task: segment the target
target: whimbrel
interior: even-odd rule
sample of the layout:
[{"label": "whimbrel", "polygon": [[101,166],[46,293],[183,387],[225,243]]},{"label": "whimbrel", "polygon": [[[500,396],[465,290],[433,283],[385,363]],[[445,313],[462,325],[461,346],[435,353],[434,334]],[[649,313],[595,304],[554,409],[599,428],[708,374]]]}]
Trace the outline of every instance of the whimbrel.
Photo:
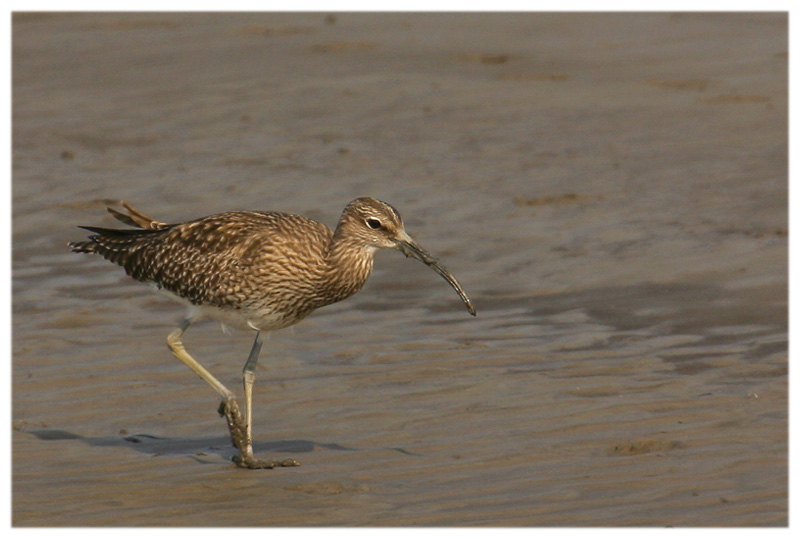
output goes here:
[{"label": "whimbrel", "polygon": [[[297,323],[317,308],[343,300],[360,290],[371,272],[375,252],[381,248],[398,249],[408,257],[414,257],[434,269],[454,288],[472,316],[476,314],[470,300],[453,275],[406,233],[399,213],[391,205],[372,198],[359,198],[346,205],[334,231],[321,223],[299,215],[266,211],[236,211],[217,214],[178,224],[165,224],[144,215],[122,202],[127,214],[107,208],[116,219],[135,228],[115,229],[83,226],[92,233],[87,240],[68,244],[75,253],[96,253],[121,266],[134,279],[153,285],[189,307],[188,315],[179,327],[169,334],[167,341],[171,352],[210,385],[222,399],[218,412],[226,417],[233,445],[240,451],[233,459],[238,466],[246,468],[268,468],[299,465],[295,459],[265,460],[255,458],[252,448],[252,391],[257,363],[262,344],[260,333],[287,327]],[[231,327],[256,331],[255,339],[243,369],[245,405],[243,418],[235,395],[189,354],[182,344],[182,335],[193,321],[205,316]]]}]

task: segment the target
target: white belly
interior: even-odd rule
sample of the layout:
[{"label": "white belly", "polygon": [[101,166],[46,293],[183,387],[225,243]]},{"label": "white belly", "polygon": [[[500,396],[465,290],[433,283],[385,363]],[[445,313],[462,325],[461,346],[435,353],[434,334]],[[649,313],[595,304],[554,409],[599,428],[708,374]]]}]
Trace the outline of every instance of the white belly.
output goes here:
[{"label": "white belly", "polygon": [[295,321],[288,320],[282,314],[261,310],[257,312],[249,312],[243,309],[223,309],[218,307],[205,305],[196,305],[181,297],[167,290],[151,284],[158,292],[187,307],[188,311],[187,318],[193,321],[207,318],[217,321],[225,327],[244,330],[269,331],[283,328],[292,325]]}]

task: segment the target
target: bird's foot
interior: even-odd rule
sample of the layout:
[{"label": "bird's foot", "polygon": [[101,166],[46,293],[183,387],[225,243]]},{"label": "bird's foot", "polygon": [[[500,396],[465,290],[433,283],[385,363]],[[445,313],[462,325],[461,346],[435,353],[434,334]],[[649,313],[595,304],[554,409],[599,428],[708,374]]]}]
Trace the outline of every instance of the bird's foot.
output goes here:
[{"label": "bird's foot", "polygon": [[237,455],[232,458],[232,460],[239,468],[256,469],[272,469],[278,467],[289,467],[300,466],[300,463],[296,459],[269,460],[257,459],[253,457],[248,457]]},{"label": "bird's foot", "polygon": [[252,445],[246,434],[246,425],[235,399],[230,399],[221,402],[218,412],[225,417],[230,431],[231,439],[233,445],[241,453],[232,458],[233,462],[240,468],[255,469],[270,469],[278,467],[291,467],[301,465],[296,459],[272,460],[268,460],[256,459],[252,453]]}]

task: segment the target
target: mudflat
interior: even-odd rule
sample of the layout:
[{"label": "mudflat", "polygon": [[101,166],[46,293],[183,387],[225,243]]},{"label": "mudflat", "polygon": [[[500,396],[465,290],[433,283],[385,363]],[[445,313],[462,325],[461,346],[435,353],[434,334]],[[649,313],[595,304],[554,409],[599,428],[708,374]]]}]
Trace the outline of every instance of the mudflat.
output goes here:
[{"label": "mudflat", "polygon": [[[386,14],[133,14],[15,14],[13,19],[13,525],[17,526],[786,526],[788,522],[787,237],[787,14]],[[453,271],[474,301],[479,316],[472,318],[446,283],[418,262],[384,251],[366,288],[345,302],[321,309],[293,329],[276,332],[265,342],[255,390],[255,452],[263,458],[297,458],[302,467],[254,471],[237,469],[214,392],[169,353],[165,340],[184,310],[99,258],[70,253],[65,243],[85,237],[77,225],[112,226],[104,206],[123,200],[161,221],[174,222],[239,208],[301,213],[333,226],[344,204],[359,196],[374,196],[399,208],[409,233]],[[211,322],[189,328],[186,347],[224,383],[237,390],[252,336],[223,333]]]}]

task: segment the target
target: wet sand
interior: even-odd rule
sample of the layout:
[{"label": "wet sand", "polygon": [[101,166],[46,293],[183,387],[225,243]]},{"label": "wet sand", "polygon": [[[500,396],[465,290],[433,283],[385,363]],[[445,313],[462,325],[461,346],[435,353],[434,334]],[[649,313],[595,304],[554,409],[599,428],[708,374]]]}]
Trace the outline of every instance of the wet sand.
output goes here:
[{"label": "wet sand", "polygon": [[[13,520],[14,526],[473,526],[787,526],[787,16],[779,14],[499,14],[475,15],[165,14],[17,14],[13,24]],[[165,338],[184,311],[99,258],[69,254],[65,243],[83,237],[76,224],[112,225],[104,203],[122,199],[160,220],[178,221],[235,208],[299,212],[333,225],[345,203],[358,196],[375,196],[398,207],[410,233],[453,271],[473,298],[479,317],[471,318],[448,285],[421,264],[392,251],[379,254],[372,278],[356,297],[319,311],[293,329],[274,333],[264,346],[255,395],[255,450],[260,457],[299,459],[300,468],[259,471],[236,470],[214,393],[166,350]],[[251,335],[225,335],[211,322],[189,329],[186,346],[225,383],[238,389]]]}]

